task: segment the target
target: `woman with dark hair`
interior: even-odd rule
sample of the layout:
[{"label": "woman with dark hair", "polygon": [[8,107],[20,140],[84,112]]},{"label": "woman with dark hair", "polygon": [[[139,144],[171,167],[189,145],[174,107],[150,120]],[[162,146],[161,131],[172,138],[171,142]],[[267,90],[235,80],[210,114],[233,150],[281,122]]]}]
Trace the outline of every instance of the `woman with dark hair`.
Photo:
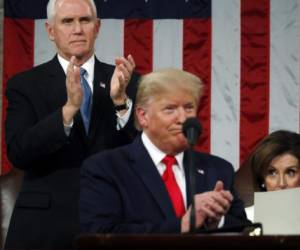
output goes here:
[{"label": "woman with dark hair", "polygon": [[[300,135],[297,133],[284,130],[278,130],[265,137],[256,147],[249,157],[246,162],[247,167],[250,167],[253,175],[254,191],[273,191],[291,188],[300,187]],[[248,219],[253,220],[253,206],[246,209]]]}]

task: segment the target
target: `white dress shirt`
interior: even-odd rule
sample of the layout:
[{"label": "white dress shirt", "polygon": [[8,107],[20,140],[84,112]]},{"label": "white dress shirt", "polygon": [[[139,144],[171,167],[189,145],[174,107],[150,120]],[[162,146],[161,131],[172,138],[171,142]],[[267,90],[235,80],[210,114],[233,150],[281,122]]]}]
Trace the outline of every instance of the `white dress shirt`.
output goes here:
[{"label": "white dress shirt", "polygon": [[[153,162],[161,176],[162,176],[166,168],[165,164],[161,162],[166,155],[166,154],[159,149],[152,143],[147,135],[143,132],[141,137],[142,141],[148,152]],[[183,151],[175,156],[177,162],[178,163],[173,166],[173,172],[177,183],[181,191],[185,207],[185,209],[187,205],[186,194],[186,184],[185,173],[183,165]]]},{"label": "white dress shirt", "polygon": [[251,222],[254,222],[254,205],[250,206],[245,208],[245,209],[247,217]]}]

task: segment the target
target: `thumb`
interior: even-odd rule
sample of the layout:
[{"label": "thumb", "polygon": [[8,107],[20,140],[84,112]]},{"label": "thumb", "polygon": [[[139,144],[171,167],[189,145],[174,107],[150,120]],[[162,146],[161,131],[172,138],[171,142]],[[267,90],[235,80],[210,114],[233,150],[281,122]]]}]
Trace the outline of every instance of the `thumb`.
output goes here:
[{"label": "thumb", "polygon": [[217,181],[215,187],[214,186],[214,191],[220,191],[224,189],[224,185],[222,181]]}]

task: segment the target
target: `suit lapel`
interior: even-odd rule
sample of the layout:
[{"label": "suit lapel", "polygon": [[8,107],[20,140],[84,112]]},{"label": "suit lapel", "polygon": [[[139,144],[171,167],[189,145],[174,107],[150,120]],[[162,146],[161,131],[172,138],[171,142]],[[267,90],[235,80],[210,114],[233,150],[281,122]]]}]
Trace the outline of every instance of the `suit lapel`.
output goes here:
[{"label": "suit lapel", "polygon": [[89,136],[90,138],[94,138],[96,133],[97,123],[101,121],[106,109],[112,106],[107,104],[107,100],[111,101],[109,95],[110,87],[111,72],[107,72],[107,71],[104,66],[100,61],[95,58],[94,74],[93,89],[94,89],[93,94],[93,103],[92,108],[90,129]]},{"label": "suit lapel", "polygon": [[[46,82],[46,85],[41,86],[46,92],[47,90],[46,96],[50,96],[52,98],[53,102],[59,106],[61,106],[66,102],[67,98],[65,79],[66,77],[62,67],[61,66],[58,60],[56,55],[48,64],[47,67],[48,73],[48,77],[45,82]],[[51,91],[50,93],[48,92]]]},{"label": "suit lapel", "polygon": [[[49,77],[47,80],[50,86],[46,86],[46,88],[44,88],[48,91],[47,95],[51,94],[54,103],[58,105],[58,107],[62,107],[65,103],[67,99],[66,82],[65,84],[66,79],[66,75],[63,69],[58,60],[57,56],[56,56],[49,62],[48,69]],[[84,127],[80,112],[77,112],[74,118],[74,129],[78,130],[84,139],[86,138],[85,133]],[[52,91],[52,93],[49,93],[50,88]]]},{"label": "suit lapel", "polygon": [[176,216],[170,199],[161,177],[152,160],[139,137],[134,142],[131,146],[133,147],[130,152],[134,152],[133,161],[132,167],[137,174],[141,179],[145,185],[148,190],[151,194],[164,215],[167,217],[172,217]]}]

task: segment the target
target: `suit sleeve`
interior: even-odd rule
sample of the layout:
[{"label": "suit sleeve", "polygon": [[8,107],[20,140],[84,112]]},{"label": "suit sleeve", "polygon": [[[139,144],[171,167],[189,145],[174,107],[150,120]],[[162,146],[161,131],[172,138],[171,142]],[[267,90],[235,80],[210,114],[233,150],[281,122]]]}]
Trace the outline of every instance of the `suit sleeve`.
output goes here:
[{"label": "suit sleeve", "polygon": [[83,233],[89,232],[90,233],[180,233],[181,223],[180,219],[175,218],[155,223],[152,221],[145,219],[137,219],[130,216],[128,216],[129,210],[134,211],[137,209],[133,208],[124,208],[124,199],[126,199],[119,189],[119,187],[110,172],[100,166],[99,162],[102,162],[102,159],[93,160],[93,158],[90,158],[85,161],[81,170],[80,200],[79,204],[80,210],[80,226]]},{"label": "suit sleeve", "polygon": [[16,78],[8,82],[8,87],[6,94],[8,100],[7,115],[5,124],[7,151],[8,157],[14,166],[19,168],[26,169],[34,162],[39,161],[39,159],[56,151],[62,147],[67,142],[68,138],[64,131],[61,108],[54,109],[47,113],[42,109],[46,109],[44,102],[40,107],[34,98],[28,94],[30,90],[25,90],[20,81],[21,79]]},{"label": "suit sleeve", "polygon": [[230,163],[230,167],[228,169],[228,174],[229,178],[228,179],[228,188],[233,196],[233,200],[230,208],[227,215],[225,217],[225,221],[224,226],[226,227],[230,227],[239,226],[239,225],[251,223],[247,218],[244,207],[244,205],[243,201],[239,198],[237,193],[234,187],[234,180],[235,174],[233,168],[233,167]]},{"label": "suit sleeve", "polygon": [[140,76],[134,72],[132,75],[132,77],[128,85],[126,92],[129,97],[132,101],[132,109],[128,120],[124,127],[121,128],[121,130],[125,131],[131,140],[132,139],[133,139],[138,133],[134,125],[134,108],[136,97],[137,90]]}]

